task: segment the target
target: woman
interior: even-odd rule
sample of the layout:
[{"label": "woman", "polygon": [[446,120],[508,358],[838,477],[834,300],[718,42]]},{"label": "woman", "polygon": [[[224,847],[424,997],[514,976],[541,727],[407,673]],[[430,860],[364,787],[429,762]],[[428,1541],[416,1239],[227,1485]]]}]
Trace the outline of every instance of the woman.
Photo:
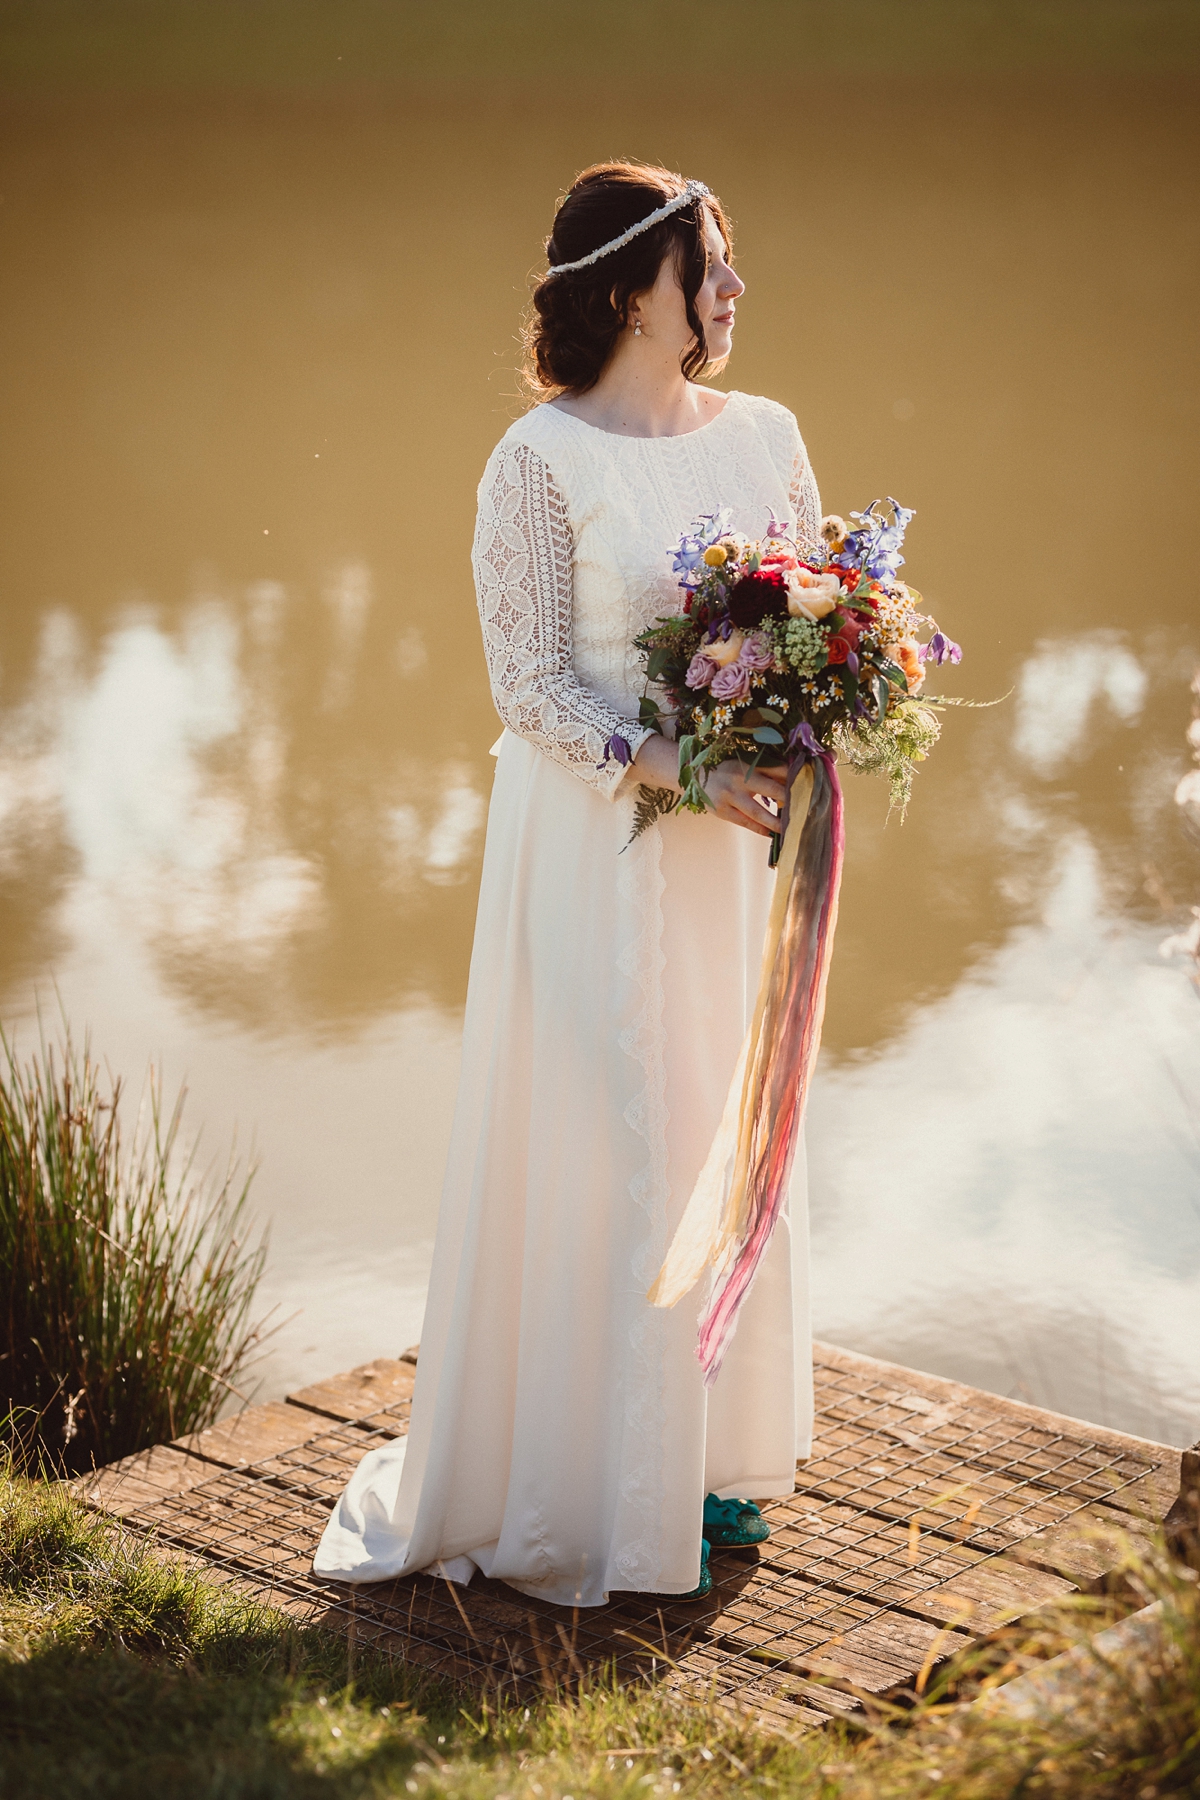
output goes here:
[{"label": "woman", "polygon": [[[656,167],[611,162],[581,174],[558,210],[530,326],[531,367],[543,400],[507,430],[480,485],[474,566],[493,696],[506,728],[498,750],[465,1020],[463,1064],[408,1438],[365,1457],[333,1514],[314,1563],[318,1573],[360,1583],[425,1568],[464,1581],[476,1570],[562,1605],[598,1605],[617,1589],[695,1598],[709,1592],[708,1545],[760,1541],[767,1529],[747,1496],[791,1494],[797,1457],[807,1454],[812,1404],[803,1175],[792,1197],[791,1230],[777,1232],[714,1390],[706,1394],[695,1352],[698,1293],[672,1311],[654,1310],[645,1298],[710,1145],[752,1007],[772,880],[766,848],[783,773],[725,763],[709,776],[710,814],[672,816],[629,843],[638,787],[677,787],[674,745],[636,723],[642,680],[632,638],[658,614],[679,609],[669,552],[694,516],[728,505],[734,529],[759,536],[772,512],[815,540],[820,518],[816,487],[794,417],[775,402],[698,386],[694,377],[729,357],[740,282],[721,205],[705,187]],[[614,732],[630,745],[630,767],[604,755]]]}]

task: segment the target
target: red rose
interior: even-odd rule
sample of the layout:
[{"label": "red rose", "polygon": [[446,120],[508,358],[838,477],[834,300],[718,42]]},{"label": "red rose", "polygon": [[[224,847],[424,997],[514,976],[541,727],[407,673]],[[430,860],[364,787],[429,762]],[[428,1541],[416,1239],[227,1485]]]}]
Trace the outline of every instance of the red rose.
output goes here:
[{"label": "red rose", "polygon": [[729,615],[734,624],[744,629],[754,629],[768,616],[785,616],[787,612],[787,590],[783,575],[761,569],[759,572],[745,575],[731,588],[728,598]]},{"label": "red rose", "polygon": [[849,651],[849,647],[845,640],[839,636],[834,636],[829,640],[827,655],[827,662],[831,665],[840,665],[846,662]]}]

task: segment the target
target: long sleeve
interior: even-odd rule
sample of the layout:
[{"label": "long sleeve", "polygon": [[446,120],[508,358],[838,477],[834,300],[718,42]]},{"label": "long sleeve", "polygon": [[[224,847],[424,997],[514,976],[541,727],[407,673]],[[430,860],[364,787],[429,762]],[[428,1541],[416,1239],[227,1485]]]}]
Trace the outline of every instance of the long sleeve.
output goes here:
[{"label": "long sleeve", "polygon": [[624,737],[634,755],[650,732],[619,713],[578,679],[572,661],[573,542],[566,505],[544,460],[526,444],[503,440],[492,455],[481,483],[472,559],[493,701],[504,725],[605,796],[612,798],[626,770],[613,759],[602,766],[605,743],[614,732]]},{"label": "long sleeve", "polygon": [[789,483],[789,497],[797,540],[820,544],[821,504],[816,479],[804,444],[797,430],[795,451]]}]

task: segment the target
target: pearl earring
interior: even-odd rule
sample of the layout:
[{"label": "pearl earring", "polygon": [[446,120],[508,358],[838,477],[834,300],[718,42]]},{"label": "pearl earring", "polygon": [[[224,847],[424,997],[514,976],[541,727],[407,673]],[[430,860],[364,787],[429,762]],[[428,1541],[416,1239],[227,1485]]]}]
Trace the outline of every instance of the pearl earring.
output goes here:
[{"label": "pearl earring", "polygon": [[640,320],[635,322],[634,335],[637,336],[642,336],[642,329]]}]

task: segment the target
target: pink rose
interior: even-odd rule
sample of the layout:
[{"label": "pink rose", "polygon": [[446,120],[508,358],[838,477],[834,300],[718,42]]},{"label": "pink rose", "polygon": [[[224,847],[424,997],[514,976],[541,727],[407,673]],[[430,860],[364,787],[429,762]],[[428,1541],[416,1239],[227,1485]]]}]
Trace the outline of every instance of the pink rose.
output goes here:
[{"label": "pink rose", "polygon": [[750,697],[750,672],[739,660],[719,670],[713,678],[710,689],[713,698],[728,703],[741,703]]},{"label": "pink rose", "polygon": [[774,651],[762,633],[748,635],[744,642],[737,661],[748,670],[757,672],[769,669],[774,665]]},{"label": "pink rose", "polygon": [[701,689],[708,687],[717,672],[717,665],[705,655],[698,653],[693,656],[685,676],[686,685],[692,689]]}]

